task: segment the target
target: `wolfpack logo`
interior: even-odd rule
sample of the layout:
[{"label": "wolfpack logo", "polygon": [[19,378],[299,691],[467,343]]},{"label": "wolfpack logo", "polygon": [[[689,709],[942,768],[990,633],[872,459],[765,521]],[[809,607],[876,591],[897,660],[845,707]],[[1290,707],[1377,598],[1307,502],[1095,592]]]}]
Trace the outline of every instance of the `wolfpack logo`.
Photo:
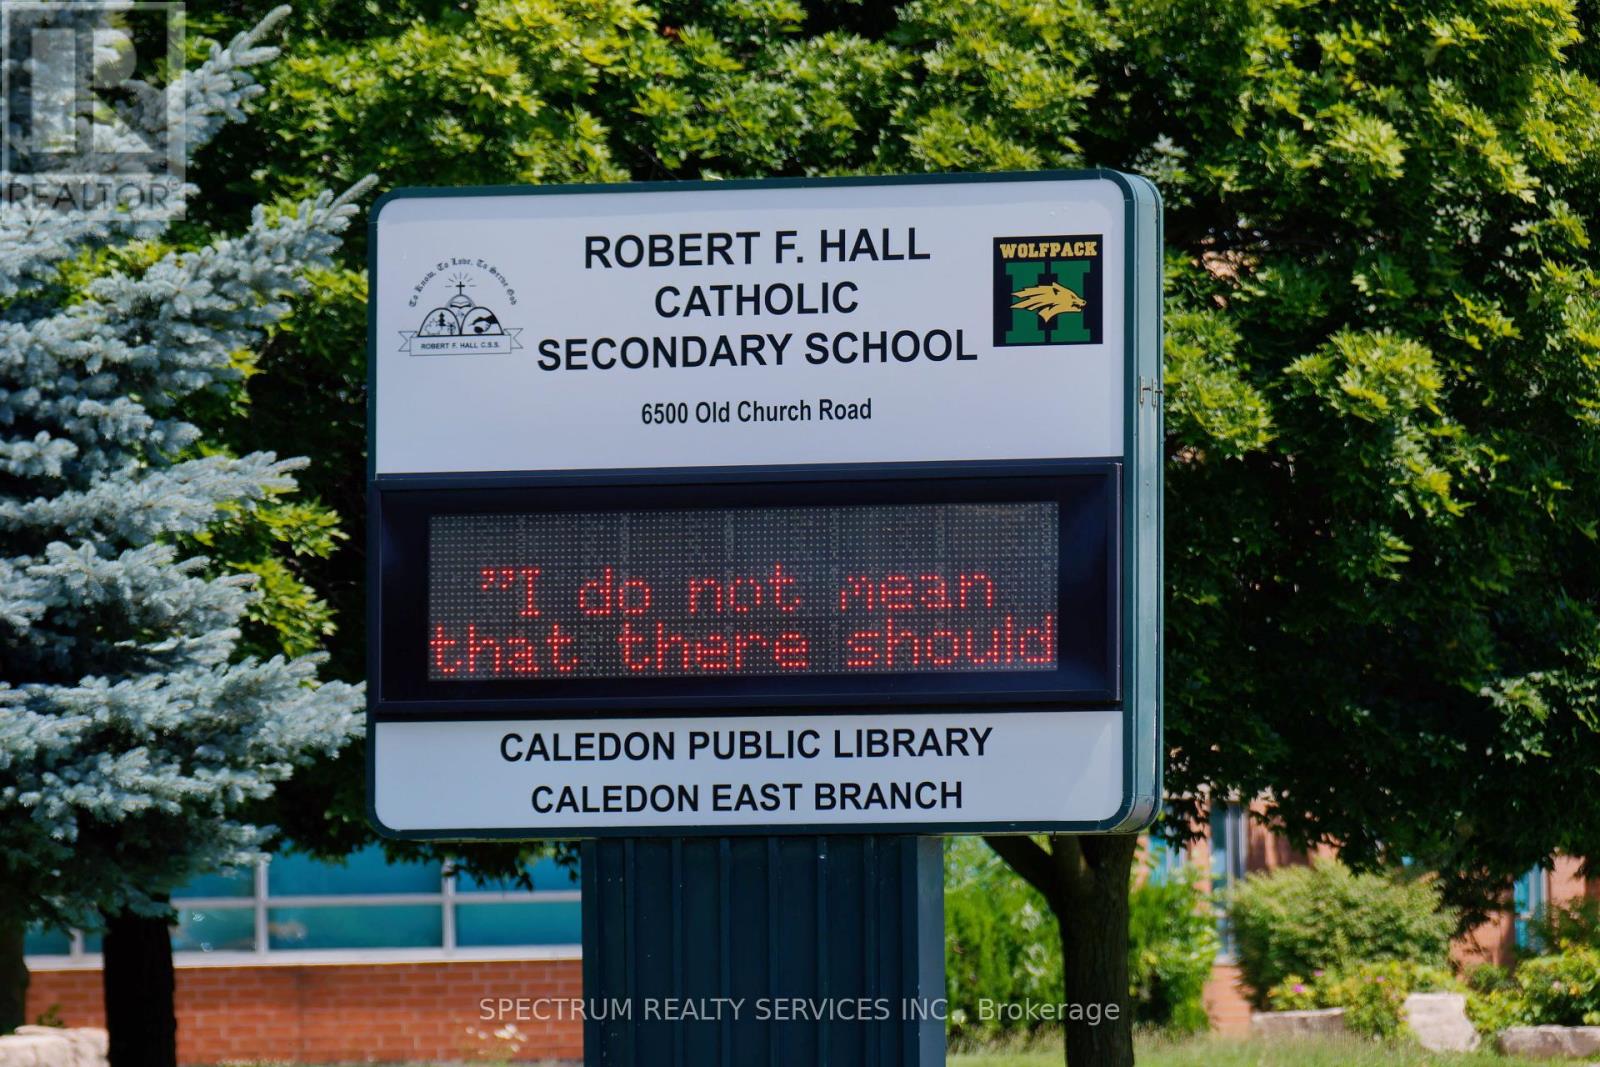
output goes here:
[{"label": "wolfpack logo", "polygon": [[1021,346],[1098,344],[1102,339],[1102,235],[1003,237],[994,240],[994,346]]},{"label": "wolfpack logo", "polygon": [[449,282],[457,291],[444,304],[430,309],[421,318],[415,331],[400,331],[404,340],[400,350],[414,356],[481,354],[506,354],[521,347],[518,338],[522,328],[504,328],[494,310],[477,302],[465,292],[476,285],[469,273],[451,275]]}]

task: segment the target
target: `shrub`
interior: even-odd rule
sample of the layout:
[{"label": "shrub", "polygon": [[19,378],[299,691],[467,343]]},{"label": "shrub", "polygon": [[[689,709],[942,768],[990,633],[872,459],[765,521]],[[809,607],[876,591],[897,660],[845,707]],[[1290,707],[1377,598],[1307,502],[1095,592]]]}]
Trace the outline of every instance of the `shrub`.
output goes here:
[{"label": "shrub", "polygon": [[1468,968],[1464,975],[1466,985],[1471,992],[1484,994],[1509,990],[1516,988],[1514,977],[1507,968],[1491,963],[1481,963]]},{"label": "shrub", "polygon": [[1130,979],[1135,1021],[1157,1026],[1174,1033],[1189,1034],[1209,1029],[1202,993],[1212,971],[1219,946],[1214,917],[1197,883],[1199,872],[1192,866],[1162,885],[1146,882],[1133,888],[1130,900]]},{"label": "shrub", "polygon": [[1395,961],[1444,966],[1455,918],[1441,909],[1437,890],[1426,881],[1375,874],[1355,874],[1334,861],[1320,861],[1311,866],[1288,868],[1246,879],[1231,894],[1228,904],[1241,974],[1258,1008],[1267,1006],[1267,993],[1293,975],[1350,970],[1364,962]]},{"label": "shrub", "polygon": [[1486,993],[1471,992],[1468,997],[1467,1012],[1468,1018],[1480,1033],[1490,1037],[1508,1027],[1522,1024],[1523,1006],[1518,992],[1514,987],[1510,989],[1501,989]]},{"label": "shrub", "polygon": [[1338,982],[1335,997],[1346,1010],[1345,1023],[1355,1033],[1382,1039],[1396,1038],[1404,1028],[1403,1012],[1405,999],[1410,991],[1402,977],[1394,972],[1408,965],[1390,961],[1382,964],[1363,964]]},{"label": "shrub", "polygon": [[1516,979],[1532,1025],[1600,1026],[1600,950],[1586,946],[1573,946],[1559,954],[1525,961],[1517,968]]},{"label": "shrub", "polygon": [[1318,971],[1311,978],[1304,978],[1298,975],[1290,975],[1281,983],[1268,991],[1265,1006],[1271,1011],[1306,1011],[1336,1006],[1328,1003],[1329,989],[1321,981],[1327,973]]},{"label": "shrub", "polygon": [[1460,985],[1446,968],[1425,964],[1390,960],[1357,964],[1348,970],[1315,973],[1307,980],[1293,974],[1268,992],[1267,1001],[1272,1010],[1304,1010],[1320,1008],[1345,1008],[1345,1024],[1355,1033],[1391,1040],[1404,1030],[1404,1002],[1409,993],[1457,989]]},{"label": "shrub", "polygon": [[[977,838],[956,838],[947,843],[945,857],[946,984],[950,1037],[957,1042],[984,1042],[1027,1034],[1027,1023],[981,1018],[980,1000],[1058,1003],[1063,981],[1058,925],[1041,898]],[[1130,992],[1135,1023],[1181,1033],[1199,1032],[1209,1026],[1201,996],[1218,949],[1213,919],[1194,872],[1187,872],[1163,885],[1136,884],[1130,893]]]},{"label": "shrub", "polygon": [[1059,1002],[1063,979],[1058,927],[1041,896],[1011,871],[979,838],[959,837],[948,840],[945,855],[946,992],[951,1039],[993,1040],[1008,1030],[1026,1029],[1019,1023],[980,1018],[979,1000]]},{"label": "shrub", "polygon": [[1560,953],[1521,962],[1514,974],[1512,987],[1470,995],[1468,1006],[1469,1016],[1480,1031],[1491,1034],[1511,1025],[1600,1025],[1600,950],[1586,945],[1571,945]]}]

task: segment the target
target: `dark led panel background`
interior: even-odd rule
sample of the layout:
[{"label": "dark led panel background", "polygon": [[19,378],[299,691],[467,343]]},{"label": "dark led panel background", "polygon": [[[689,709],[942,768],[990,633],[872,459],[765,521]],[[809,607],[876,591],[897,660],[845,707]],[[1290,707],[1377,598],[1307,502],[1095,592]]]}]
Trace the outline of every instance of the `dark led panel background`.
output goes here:
[{"label": "dark led panel background", "polygon": [[425,674],[430,681],[539,680],[1053,671],[1059,659],[1060,505],[1047,502],[759,507],[518,514],[435,514],[428,519]]}]

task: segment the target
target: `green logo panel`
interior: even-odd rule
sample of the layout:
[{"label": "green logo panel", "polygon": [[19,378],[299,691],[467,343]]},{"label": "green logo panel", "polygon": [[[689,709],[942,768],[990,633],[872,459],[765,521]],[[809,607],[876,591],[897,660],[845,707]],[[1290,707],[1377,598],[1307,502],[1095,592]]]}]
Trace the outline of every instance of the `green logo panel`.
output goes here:
[{"label": "green logo panel", "polygon": [[1099,344],[1102,340],[1102,234],[1000,237],[994,240],[994,343],[995,347]]}]

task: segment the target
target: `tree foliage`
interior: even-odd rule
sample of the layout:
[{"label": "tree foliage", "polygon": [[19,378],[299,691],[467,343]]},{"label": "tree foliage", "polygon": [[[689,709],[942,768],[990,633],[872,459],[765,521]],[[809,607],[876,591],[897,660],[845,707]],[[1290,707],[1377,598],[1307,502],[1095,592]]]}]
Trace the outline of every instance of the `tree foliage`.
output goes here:
[{"label": "tree foliage", "polygon": [[[1189,71],[1149,103],[1166,117],[1169,218],[1169,419],[1174,459],[1169,471],[1169,720],[1178,751],[1170,780],[1191,798],[1205,783],[1273,798],[1272,816],[1301,840],[1336,842],[1349,862],[1413,859],[1443,872],[1452,897],[1479,906],[1505,878],[1558,848],[1594,853],[1596,814],[1572,806],[1596,795],[1597,504],[1600,303],[1589,231],[1595,220],[1600,89],[1579,71],[1592,55],[1570,3],[1245,7],[1175,37],[1158,19],[1128,43],[1136,56]],[[1127,83],[1131,102],[1153,90]]]},{"label": "tree foliage", "polygon": [[[278,63],[256,135],[224,137],[212,150],[233,191],[208,201],[201,218],[222,220],[254,196],[303,194],[308,180],[348,181],[373,170],[386,186],[1108,165],[1143,171],[1164,190],[1168,248],[1167,397],[1170,438],[1168,696],[1172,791],[1180,811],[1196,812],[1206,788],[1273,793],[1272,817],[1300,840],[1335,840],[1356,863],[1404,853],[1451,873],[1450,891],[1466,901],[1556,847],[1590,851],[1600,818],[1574,816],[1577,797],[1594,797],[1600,447],[1600,307],[1591,230],[1600,193],[1600,93],[1593,10],[1566,0],[1306,5],[1295,0],[1070,2],[915,0],[896,9],[844,2],[708,0],[646,6],[629,0],[484,0],[470,5],[380,4],[358,19],[342,4],[304,4],[293,54]],[[356,522],[361,440],[351,401],[361,393],[359,260],[346,259],[343,275],[301,309],[342,344],[325,348],[297,327],[263,355],[268,381],[289,367],[281,393],[257,397],[251,417],[263,439],[310,422],[329,458],[308,475],[318,494]],[[318,582],[350,618],[360,550],[347,547]],[[354,676],[355,642],[341,640],[343,669]]]},{"label": "tree foliage", "polygon": [[[1294,0],[987,0],[916,0],[897,6],[822,0],[490,0],[352,5],[313,0],[299,11],[294,58],[279,64],[256,136],[220,138],[211,159],[232,180],[199,217],[224,225],[256,198],[303,193],[308,174],[336,183],[373,170],[386,186],[1113,166],[1151,175],[1166,196],[1168,503],[1167,717],[1169,805],[1178,823],[1200,824],[1207,794],[1269,795],[1267,817],[1299,843],[1334,842],[1358,866],[1410,859],[1441,871],[1449,898],[1475,907],[1553,849],[1600,855],[1600,552],[1600,281],[1592,231],[1600,195],[1600,64],[1594,0],[1364,0],[1325,6]],[[358,345],[322,349],[300,332],[282,334],[260,362],[293,386],[255,396],[250,431],[269,441],[308,423],[330,459],[306,474],[317,495],[358,524],[361,438],[352,412],[365,377]],[[338,337],[360,337],[360,249],[353,247],[329,296],[301,305]],[[358,614],[359,536],[316,579],[346,619]],[[1038,871],[1086,855],[1065,842],[1058,857],[1012,857]],[[356,676],[357,643],[340,639],[339,669]],[[209,19],[249,19],[257,5],[239,0]]]}]

